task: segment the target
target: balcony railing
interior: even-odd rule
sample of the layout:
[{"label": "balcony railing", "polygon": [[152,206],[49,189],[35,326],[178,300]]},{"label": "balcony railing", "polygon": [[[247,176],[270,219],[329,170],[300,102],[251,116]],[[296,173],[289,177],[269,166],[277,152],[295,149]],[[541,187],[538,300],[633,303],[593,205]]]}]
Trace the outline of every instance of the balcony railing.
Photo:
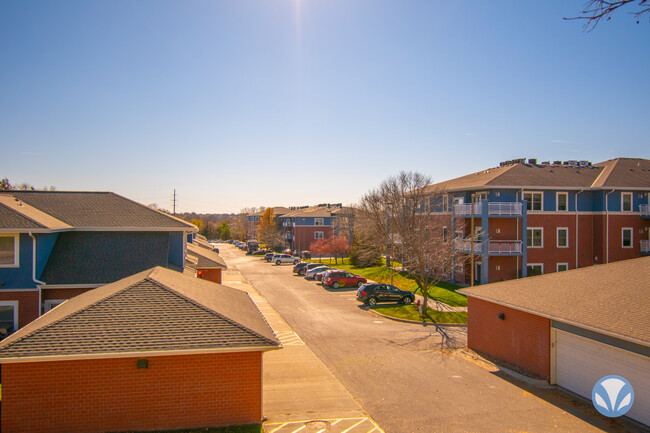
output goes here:
[{"label": "balcony railing", "polygon": [[492,202],[488,204],[488,215],[522,215],[523,204],[520,202]]},{"label": "balcony railing", "polygon": [[[471,239],[456,239],[453,244],[456,251],[464,253],[471,253]],[[482,251],[482,242],[474,241],[474,253],[479,255]]]},{"label": "balcony railing", "polygon": [[[472,204],[454,204],[454,211],[456,215],[460,215],[462,216],[467,215],[471,215],[472,211]],[[482,203],[474,203],[474,215],[479,217],[482,213]]]},{"label": "balcony railing", "polygon": [[490,240],[488,247],[488,254],[522,254],[522,241],[518,240]]},{"label": "balcony railing", "polygon": [[640,215],[643,217],[650,217],[650,205],[646,204],[644,205],[640,205]]},{"label": "balcony railing", "polygon": [[650,254],[650,240],[641,240],[640,243],[641,254]]}]

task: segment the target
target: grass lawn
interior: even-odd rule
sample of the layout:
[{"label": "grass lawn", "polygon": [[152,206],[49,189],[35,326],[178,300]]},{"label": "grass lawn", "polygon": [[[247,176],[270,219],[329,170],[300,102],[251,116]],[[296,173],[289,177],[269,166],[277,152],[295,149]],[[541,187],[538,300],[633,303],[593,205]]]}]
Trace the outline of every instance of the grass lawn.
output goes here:
[{"label": "grass lawn", "polygon": [[235,426],[230,426],[214,428],[201,428],[197,429],[177,430],[168,430],[164,431],[152,432],[153,433],[263,433],[262,425],[258,424],[251,425]]},{"label": "grass lawn", "polygon": [[[444,303],[451,306],[460,307],[467,307],[467,298],[463,295],[456,293],[456,290],[462,287],[446,282],[439,282],[436,286],[430,287],[428,291],[430,298]],[[385,266],[365,267],[355,267],[349,264],[349,259],[338,259],[338,264],[334,264],[334,259],[332,259],[332,266],[361,275],[371,280],[384,283],[391,283],[391,270]],[[421,294],[416,282],[408,273],[393,271],[393,284],[400,289]],[[329,259],[321,259],[323,260],[312,259],[311,261],[318,262],[322,262],[329,265]]]},{"label": "grass lawn", "polygon": [[421,321],[429,323],[467,323],[467,312],[442,312],[429,308],[424,316],[420,317],[417,306],[413,305],[390,305],[382,306],[378,305],[370,308],[382,314],[392,317],[415,321]]}]

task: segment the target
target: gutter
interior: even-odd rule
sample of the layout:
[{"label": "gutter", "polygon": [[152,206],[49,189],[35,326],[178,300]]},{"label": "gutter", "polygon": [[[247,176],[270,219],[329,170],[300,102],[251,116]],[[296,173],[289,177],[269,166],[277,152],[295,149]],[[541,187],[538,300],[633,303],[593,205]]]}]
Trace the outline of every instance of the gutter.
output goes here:
[{"label": "gutter", "polygon": [[41,286],[45,285],[46,283],[37,279],[36,278],[36,238],[30,230],[28,233],[31,238],[32,238],[33,244],[32,272],[32,280],[37,284],[38,290],[38,316],[41,317],[42,293]]}]

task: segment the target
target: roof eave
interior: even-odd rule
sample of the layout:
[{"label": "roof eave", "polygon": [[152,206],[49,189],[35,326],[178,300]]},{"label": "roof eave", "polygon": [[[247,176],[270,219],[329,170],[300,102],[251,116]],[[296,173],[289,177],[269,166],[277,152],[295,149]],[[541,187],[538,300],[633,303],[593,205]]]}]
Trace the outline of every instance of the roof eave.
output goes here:
[{"label": "roof eave", "polygon": [[233,353],[250,352],[265,352],[284,348],[281,344],[277,346],[270,346],[233,347],[221,348],[199,349],[183,350],[161,351],[141,351],[91,354],[78,354],[66,355],[44,356],[12,357],[0,357],[0,364],[65,361],[80,360],[107,359],[136,358],[167,356],[198,355],[205,354]]}]

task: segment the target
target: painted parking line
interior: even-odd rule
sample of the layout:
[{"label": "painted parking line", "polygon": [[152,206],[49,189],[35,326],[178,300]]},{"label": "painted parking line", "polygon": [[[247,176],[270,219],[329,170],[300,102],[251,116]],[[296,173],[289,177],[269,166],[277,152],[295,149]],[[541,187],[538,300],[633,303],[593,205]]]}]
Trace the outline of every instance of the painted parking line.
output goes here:
[{"label": "painted parking line", "polygon": [[365,417],[363,418],[345,418],[318,420],[302,421],[296,421],[280,423],[264,423],[264,431],[268,433],[358,433],[369,433],[373,432],[380,433],[384,433],[382,429],[370,418]]},{"label": "painted parking line", "polygon": [[305,344],[300,338],[294,331],[283,331],[279,332],[276,332],[276,335],[283,345],[283,346],[298,345],[303,345]]}]

